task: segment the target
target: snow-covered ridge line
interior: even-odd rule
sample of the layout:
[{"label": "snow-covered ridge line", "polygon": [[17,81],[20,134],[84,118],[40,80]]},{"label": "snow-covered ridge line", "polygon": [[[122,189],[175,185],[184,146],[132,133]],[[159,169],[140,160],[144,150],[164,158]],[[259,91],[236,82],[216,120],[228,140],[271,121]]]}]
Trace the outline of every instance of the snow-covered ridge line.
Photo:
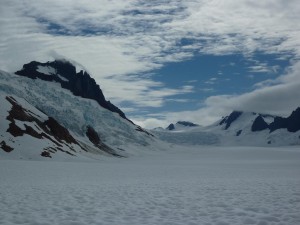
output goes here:
[{"label": "snow-covered ridge line", "polygon": [[[94,100],[74,95],[70,90],[62,88],[59,82],[51,82],[39,79],[33,79],[26,77],[0,71],[1,122],[0,127],[0,158],[22,159],[39,159],[41,156],[41,152],[46,151],[56,160],[75,160],[71,154],[66,154],[67,151],[75,155],[77,159],[90,158],[98,159],[106,155],[122,156],[126,157],[133,154],[138,154],[138,151],[159,149],[160,148],[157,144],[158,140],[151,134],[123,118],[118,113],[114,113],[107,109],[102,107]],[[34,112],[34,115],[39,115],[42,119],[37,118],[27,120],[14,118],[14,124],[19,133],[16,137],[8,132],[10,122],[7,118],[12,106],[6,98],[13,98],[19,106],[17,106],[25,112]],[[41,125],[51,117],[55,119],[60,126],[66,128],[76,142],[72,144],[67,143],[56,136],[48,134],[45,130],[49,130],[49,124]],[[14,149],[8,153],[2,149],[8,149],[7,145]],[[46,138],[43,133],[48,135],[52,139]],[[75,151],[70,151],[71,147]]]},{"label": "snow-covered ridge line", "polygon": [[170,125],[167,129],[154,129],[153,132],[163,140],[172,143],[184,145],[236,145],[259,146],[275,146],[300,145],[300,108],[297,108],[289,117],[284,118],[268,115],[264,115],[257,113],[251,113],[234,111],[234,112],[211,125],[206,127],[188,126],[182,126],[179,124],[174,124],[174,129],[170,129]]}]

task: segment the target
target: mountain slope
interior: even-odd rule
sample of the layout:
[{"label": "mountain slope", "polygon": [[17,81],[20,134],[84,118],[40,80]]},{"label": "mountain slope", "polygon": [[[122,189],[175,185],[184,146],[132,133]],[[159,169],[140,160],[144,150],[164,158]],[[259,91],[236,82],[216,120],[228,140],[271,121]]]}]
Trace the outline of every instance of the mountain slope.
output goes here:
[{"label": "mountain slope", "polygon": [[[96,99],[91,98],[87,95],[82,96],[76,95],[70,90],[62,87],[62,82],[56,79],[62,79],[62,73],[56,73],[53,76],[54,69],[50,69],[47,64],[47,67],[37,67],[39,79],[7,73],[0,70],[0,94],[1,100],[0,135],[0,157],[24,158],[40,159],[42,152],[46,151],[45,156],[68,158],[76,156],[81,157],[98,158],[102,155],[125,156],[132,154],[136,154],[142,150],[158,149],[157,140],[153,135],[134,124],[130,121],[117,110],[103,107]],[[64,78],[71,80],[73,76],[77,76],[87,79],[79,82],[84,88],[86,83],[91,82],[89,76],[78,73],[67,76],[65,73]],[[103,103],[112,104],[105,100],[103,93]],[[97,93],[101,96],[101,89],[96,85],[99,88]],[[89,93],[91,89],[88,88],[83,91]],[[40,78],[50,76],[49,80]],[[69,64],[66,68],[73,68]]]},{"label": "mountain slope", "polygon": [[[16,156],[17,155],[21,158],[36,158],[37,155],[52,158],[52,154],[59,152],[58,154],[65,153],[71,156],[75,156],[76,153],[80,151],[88,151],[83,147],[81,146],[65,127],[61,126],[55,119],[46,115],[31,105],[23,99],[14,96],[6,96],[1,93],[0,95],[1,105],[0,118],[1,122],[0,139],[0,148],[6,152]],[[3,152],[1,152],[4,156]]]}]

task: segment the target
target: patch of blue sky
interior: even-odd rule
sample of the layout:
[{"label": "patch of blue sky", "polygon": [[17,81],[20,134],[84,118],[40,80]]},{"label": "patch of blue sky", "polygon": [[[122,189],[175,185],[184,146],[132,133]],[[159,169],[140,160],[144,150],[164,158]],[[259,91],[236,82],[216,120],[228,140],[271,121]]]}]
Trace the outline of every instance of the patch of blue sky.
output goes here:
[{"label": "patch of blue sky", "polygon": [[44,32],[55,36],[96,36],[102,34],[108,34],[113,33],[116,35],[121,35],[117,33],[117,29],[113,29],[113,27],[111,26],[101,24],[103,25],[98,25],[96,26],[88,22],[81,21],[76,24],[76,29],[71,29],[61,24],[39,17],[40,18],[35,18],[38,23],[43,25],[44,27]]},{"label": "patch of blue sky", "polygon": [[207,97],[214,95],[239,95],[253,90],[255,84],[270,79],[274,79],[283,74],[285,70],[290,64],[289,55],[269,54],[257,52],[248,57],[241,54],[223,55],[204,55],[200,54],[188,60],[180,62],[166,64],[161,68],[152,72],[152,79],[164,83],[167,88],[179,88],[186,85],[190,85],[194,87],[193,92],[167,97],[163,106],[159,108],[144,108],[150,113],[157,113],[163,111],[195,110],[199,108]]}]

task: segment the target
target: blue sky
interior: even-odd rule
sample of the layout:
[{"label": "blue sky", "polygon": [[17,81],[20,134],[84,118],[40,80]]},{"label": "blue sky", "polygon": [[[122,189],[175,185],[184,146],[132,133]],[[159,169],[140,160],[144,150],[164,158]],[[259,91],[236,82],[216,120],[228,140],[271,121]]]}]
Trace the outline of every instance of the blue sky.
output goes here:
[{"label": "blue sky", "polygon": [[287,115],[299,105],[300,89],[300,4],[298,0],[263,0],[259,1],[243,0],[238,1],[232,0],[221,1],[215,0],[161,0],[149,1],[133,0],[129,1],[115,0],[51,0],[40,1],[34,0],[3,0],[0,9],[0,69],[13,72],[21,68],[23,64],[35,60],[44,62],[58,58],[65,58],[85,68],[100,85],[106,97],[123,110],[135,122],[147,128],[166,125],[177,120],[186,120],[205,125],[209,124],[234,110],[252,111],[280,115]]},{"label": "blue sky", "polygon": [[250,59],[240,54],[226,55],[219,56],[211,55],[196,55],[191,58],[181,62],[168,63],[158,70],[153,70],[150,76],[155,80],[163,83],[174,89],[185,85],[194,88],[189,93],[170,96],[162,107],[154,109],[148,108],[150,112],[159,113],[161,110],[165,111],[170,110],[175,111],[179,111],[183,109],[188,110],[195,110],[199,108],[206,98],[212,95],[222,95],[235,94],[237,95],[254,90],[256,84],[266,80],[278,78],[290,64],[288,59],[280,59],[280,55],[272,54],[255,53]]}]

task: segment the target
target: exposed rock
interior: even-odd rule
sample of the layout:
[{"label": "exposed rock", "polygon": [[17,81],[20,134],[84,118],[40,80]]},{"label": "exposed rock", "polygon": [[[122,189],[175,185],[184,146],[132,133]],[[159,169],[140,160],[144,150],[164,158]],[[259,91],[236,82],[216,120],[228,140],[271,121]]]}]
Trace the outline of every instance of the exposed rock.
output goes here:
[{"label": "exposed rock", "polygon": [[165,129],[169,130],[170,130],[170,131],[175,129],[175,125],[172,123]]},{"label": "exposed rock", "polygon": [[269,126],[265,121],[261,115],[257,116],[252,125],[251,130],[251,131],[255,132],[257,131],[261,131],[269,128]]},{"label": "exposed rock", "polygon": [[300,107],[299,107],[294,111],[293,111],[291,115],[287,118],[288,122],[287,120],[287,127],[288,131],[292,132],[296,132],[300,130]]},{"label": "exposed rock", "polygon": [[296,132],[300,130],[300,109],[299,107],[294,111],[293,111],[291,115],[289,117],[285,118],[279,117],[275,117],[274,122],[271,123],[269,127],[270,127],[270,132],[272,132],[278,129],[282,129],[284,128],[288,130],[290,132]]},{"label": "exposed rock", "polygon": [[87,129],[86,134],[89,139],[93,144],[97,146],[98,145],[101,143],[100,138],[96,131],[90,126],[88,126]]},{"label": "exposed rock", "polygon": [[44,150],[41,154],[41,156],[46,157],[52,158],[52,157],[49,152],[45,151]]},{"label": "exposed rock", "polygon": [[14,120],[13,123],[12,121],[9,125],[9,129],[8,127],[7,132],[14,136],[15,137],[22,136],[25,132],[15,124]]},{"label": "exposed rock", "polygon": [[[15,137],[22,136],[26,134],[38,139],[42,139],[45,138],[49,140],[55,144],[59,147],[62,147],[62,140],[69,144],[73,143],[79,146],[84,150],[69,132],[66,128],[62,126],[53,118],[49,117],[49,120],[44,121],[32,112],[28,110],[23,108],[14,98],[10,96],[5,99],[12,104],[12,107],[7,118],[8,121],[10,121],[9,127],[6,131]],[[38,132],[32,127],[27,124],[24,124],[25,129],[21,129],[21,128],[17,126],[15,120],[26,122],[31,122],[36,124],[35,126],[39,128],[43,132]],[[70,150],[72,148],[69,146]]]},{"label": "exposed rock", "polygon": [[21,121],[26,121],[30,122],[34,121],[34,118],[29,114],[35,114],[25,109],[17,103],[17,102],[11,95],[10,97],[6,97],[6,100],[12,104],[12,110],[10,112],[8,117],[6,118],[10,121],[12,121],[14,119]]},{"label": "exposed rock", "polygon": [[54,118],[50,117],[48,117],[50,118],[43,123],[48,129],[49,127],[49,133],[53,135],[58,141],[62,141],[63,140],[70,144],[72,143],[77,144],[79,143],[72,137],[67,129],[59,124]]},{"label": "exposed rock", "polygon": [[226,124],[225,129],[226,131],[230,126],[230,125],[242,115],[242,112],[238,111],[233,111],[230,115],[224,118],[219,124],[220,125]]},{"label": "exposed rock", "polygon": [[1,141],[3,142],[0,142],[0,148],[1,148],[6,152],[10,152],[14,150],[14,148],[13,148],[8,145],[7,145],[5,141]]},{"label": "exposed rock", "polygon": [[271,132],[272,132],[278,129],[287,128],[287,119],[285,118],[279,117],[275,117],[273,122],[269,125],[270,131]]},{"label": "exposed rock", "polygon": [[89,139],[94,145],[96,147],[103,151],[104,151],[109,154],[115,156],[120,157],[124,157],[120,155],[115,151],[115,150],[111,148],[101,141],[101,140],[98,134],[94,129],[93,127],[89,126],[87,128],[86,134]]},{"label": "exposed rock", "polygon": [[41,134],[39,133],[30,126],[29,126],[25,124],[26,125],[24,125],[26,129],[25,129],[24,133],[25,133],[36,138],[41,139],[42,139],[44,135],[43,134],[42,132]]},{"label": "exposed rock", "polygon": [[242,132],[242,130],[238,130],[240,131],[237,131],[236,136],[240,136],[240,135]]}]

